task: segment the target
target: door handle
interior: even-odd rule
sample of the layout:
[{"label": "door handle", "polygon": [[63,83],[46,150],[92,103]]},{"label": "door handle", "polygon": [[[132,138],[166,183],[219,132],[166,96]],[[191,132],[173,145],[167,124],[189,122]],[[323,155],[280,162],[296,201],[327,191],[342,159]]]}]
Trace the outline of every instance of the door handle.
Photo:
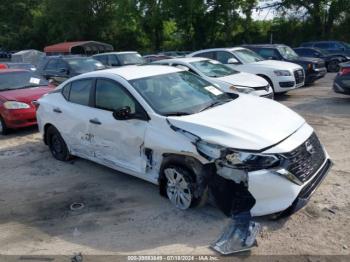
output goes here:
[{"label": "door handle", "polygon": [[99,120],[95,118],[96,119],[90,119],[89,122],[96,125],[101,125],[102,124]]},{"label": "door handle", "polygon": [[61,108],[55,108],[54,107],[53,112],[57,113],[61,113],[63,112],[59,109]]}]

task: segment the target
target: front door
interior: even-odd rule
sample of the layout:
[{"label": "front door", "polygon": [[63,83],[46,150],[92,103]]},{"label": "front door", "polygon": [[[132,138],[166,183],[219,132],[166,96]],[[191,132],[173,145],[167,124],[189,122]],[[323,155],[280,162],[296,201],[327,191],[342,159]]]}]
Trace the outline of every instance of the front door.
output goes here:
[{"label": "front door", "polygon": [[123,107],[129,106],[132,114],[142,110],[137,102],[126,89],[126,88],[119,83],[108,79],[96,79],[95,104],[95,108],[93,113],[90,117],[90,133],[93,138],[91,147],[94,155],[97,161],[111,167],[120,168],[141,174],[145,173],[146,163],[146,159],[143,153],[143,148],[145,132],[148,125],[148,121],[138,119],[118,120],[113,116],[113,112]]}]

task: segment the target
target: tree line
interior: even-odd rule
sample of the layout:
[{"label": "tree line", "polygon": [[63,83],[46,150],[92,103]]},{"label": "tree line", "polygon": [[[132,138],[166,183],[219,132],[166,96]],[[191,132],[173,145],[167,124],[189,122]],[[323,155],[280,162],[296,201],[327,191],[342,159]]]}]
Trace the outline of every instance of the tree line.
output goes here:
[{"label": "tree line", "polygon": [[[0,48],[10,50],[18,50],[32,48],[42,50],[44,46],[60,42],[82,40],[95,40],[112,44],[116,50],[138,50],[144,52],[152,52],[166,50],[194,50],[202,48],[213,47],[233,46],[245,43],[268,43],[272,38],[274,43],[285,43],[292,46],[298,46],[302,41],[332,39],[350,41],[350,0],[0,0]],[[253,20],[253,12],[261,10],[266,10],[275,14],[273,20]]]}]

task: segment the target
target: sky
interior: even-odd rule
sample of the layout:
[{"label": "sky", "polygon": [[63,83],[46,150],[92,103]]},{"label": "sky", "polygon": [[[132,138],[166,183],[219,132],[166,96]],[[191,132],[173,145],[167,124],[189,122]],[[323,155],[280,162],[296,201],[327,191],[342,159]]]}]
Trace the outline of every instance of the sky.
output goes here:
[{"label": "sky", "polygon": [[[274,18],[275,14],[275,10],[272,8],[265,8],[267,9],[259,10],[254,10],[252,16],[254,20],[271,20]],[[259,0],[259,2],[260,2],[258,6],[262,7],[268,5],[270,1],[271,2],[273,1],[271,0]]]}]

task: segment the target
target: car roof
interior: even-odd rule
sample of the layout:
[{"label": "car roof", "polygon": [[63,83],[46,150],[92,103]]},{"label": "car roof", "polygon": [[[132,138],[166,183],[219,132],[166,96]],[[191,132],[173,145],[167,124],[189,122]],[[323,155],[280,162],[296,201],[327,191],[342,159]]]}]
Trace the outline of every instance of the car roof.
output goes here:
[{"label": "car roof", "polygon": [[31,72],[31,71],[23,69],[1,69],[0,72],[0,74],[5,73],[20,72]]},{"label": "car roof", "polygon": [[185,57],[181,58],[175,58],[165,59],[158,61],[156,61],[156,63],[171,62],[183,62],[188,63],[201,61],[206,60],[210,60],[209,58],[197,57]]},{"label": "car roof", "polygon": [[225,47],[221,48],[218,48],[204,49],[197,51],[196,51],[190,54],[195,54],[200,53],[214,51],[233,51],[240,50],[244,50],[247,48],[241,47]]},{"label": "car roof", "polygon": [[95,56],[107,55],[120,54],[126,54],[139,53],[136,51],[123,51],[119,52],[110,52],[102,53],[94,55],[93,54],[93,58]]},{"label": "car roof", "polygon": [[276,48],[282,46],[286,46],[288,45],[280,44],[251,44],[247,45],[243,45],[249,48],[250,47],[258,47],[265,48],[263,47],[268,48]]},{"label": "car roof", "polygon": [[125,66],[121,67],[102,70],[90,72],[90,73],[83,74],[82,76],[97,77],[99,76],[108,74],[113,75],[117,75],[127,80],[131,80],[149,77],[159,75],[172,73],[184,71],[175,67],[160,65],[132,65],[130,66]]}]

